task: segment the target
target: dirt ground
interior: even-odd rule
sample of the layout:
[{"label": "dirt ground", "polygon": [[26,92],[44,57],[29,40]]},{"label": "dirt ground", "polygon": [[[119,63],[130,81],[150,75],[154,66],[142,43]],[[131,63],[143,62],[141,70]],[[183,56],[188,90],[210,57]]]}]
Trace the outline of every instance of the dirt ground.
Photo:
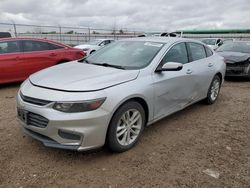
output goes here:
[{"label": "dirt ground", "polygon": [[[13,84],[9,86],[0,86],[0,187],[83,187],[202,187],[250,187],[250,82],[234,81],[227,81],[222,88],[220,97],[214,105],[208,106],[201,103],[196,104],[184,110],[164,119],[145,129],[138,145],[130,151],[119,154],[113,154],[105,149],[94,152],[83,153],[47,148],[40,143],[23,134],[18,126],[15,109],[15,96],[20,84]],[[217,172],[220,177],[214,178],[203,172],[208,169]]]}]

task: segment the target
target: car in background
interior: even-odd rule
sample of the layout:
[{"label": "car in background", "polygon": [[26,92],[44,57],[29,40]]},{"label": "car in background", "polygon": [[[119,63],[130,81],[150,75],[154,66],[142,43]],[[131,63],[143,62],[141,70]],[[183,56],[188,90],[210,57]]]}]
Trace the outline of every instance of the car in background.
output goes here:
[{"label": "car in background", "polygon": [[173,113],[183,109],[192,104],[204,99],[207,104],[213,104],[219,96],[220,87],[224,80],[226,66],[223,58],[202,43],[194,40],[176,37],[135,37],[137,38],[120,40],[75,63],[64,64],[52,67],[31,75],[22,85],[17,96],[17,110],[21,129],[28,135],[39,140],[46,146],[82,151],[97,148],[106,144],[112,151],[121,152],[128,150],[134,146],[142,134],[144,127],[149,125]]},{"label": "car in background", "polygon": [[250,41],[233,41],[224,44],[216,50],[218,54],[224,57],[227,66],[226,69],[226,76],[231,77],[250,77]]},{"label": "car in background", "polygon": [[12,37],[10,32],[0,32],[0,38],[8,38]]},{"label": "car in background", "polygon": [[80,45],[75,46],[74,48],[82,49],[86,54],[87,56],[98,50],[107,45],[115,41],[116,40],[110,39],[94,39],[96,40],[92,40],[87,43]]},{"label": "car in background", "polygon": [[223,43],[222,39],[218,38],[207,38],[200,40],[214,50],[216,49],[223,44]]},{"label": "car in background", "polygon": [[49,40],[44,39],[24,38],[5,38],[0,40],[0,84],[5,83],[23,81],[31,74],[45,68],[58,64],[83,58],[86,54],[81,50],[73,48],[64,44]]}]

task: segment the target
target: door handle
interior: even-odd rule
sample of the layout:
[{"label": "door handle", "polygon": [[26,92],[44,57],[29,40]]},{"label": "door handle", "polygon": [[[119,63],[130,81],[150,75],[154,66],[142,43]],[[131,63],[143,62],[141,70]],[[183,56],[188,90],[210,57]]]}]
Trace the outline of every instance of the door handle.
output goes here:
[{"label": "door handle", "polygon": [[51,52],[50,56],[56,56],[58,54],[52,53]]},{"label": "door handle", "polygon": [[193,71],[191,69],[187,69],[186,74],[191,74]]},{"label": "door handle", "polygon": [[208,63],[208,67],[212,67],[213,65],[213,63]]},{"label": "door handle", "polygon": [[13,60],[16,61],[20,60],[20,57],[19,56],[13,57],[12,61]]}]

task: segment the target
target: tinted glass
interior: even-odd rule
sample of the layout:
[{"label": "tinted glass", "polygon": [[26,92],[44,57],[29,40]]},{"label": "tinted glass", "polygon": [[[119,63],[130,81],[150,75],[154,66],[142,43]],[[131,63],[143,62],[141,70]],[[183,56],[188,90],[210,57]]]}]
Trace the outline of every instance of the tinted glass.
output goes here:
[{"label": "tinted glass", "polygon": [[48,43],[50,49],[52,50],[61,49],[65,47],[57,45],[56,44]]},{"label": "tinted glass", "polygon": [[207,57],[214,55],[213,54],[212,50],[207,47],[205,47],[206,51]]},{"label": "tinted glass", "polygon": [[230,51],[235,52],[250,53],[250,42],[231,42],[226,43],[217,49],[217,51]]},{"label": "tinted glass", "polygon": [[37,51],[41,51],[50,50],[49,44],[47,42],[35,41],[30,40],[28,41],[22,41],[23,43],[23,51],[26,52]]},{"label": "tinted glass", "polygon": [[150,63],[157,53],[159,52],[163,45],[162,43],[150,42],[128,41],[119,41],[106,46],[106,47],[99,50],[92,55],[85,59],[90,63],[99,63],[97,64],[107,63],[113,65],[123,66],[126,69],[137,69],[145,67],[150,64]]},{"label": "tinted glass", "polygon": [[188,57],[186,48],[185,43],[179,43],[181,44],[177,44],[170,49],[167,53],[163,59],[163,62],[174,62],[181,63],[183,64],[188,63]]},{"label": "tinted glass", "polygon": [[100,40],[92,40],[87,43],[85,44],[93,45],[97,45],[102,41]]},{"label": "tinted glass", "polygon": [[206,54],[204,46],[200,44],[194,43],[188,43],[192,58],[192,61],[195,61],[201,59],[206,58]]},{"label": "tinted glass", "polygon": [[0,42],[0,54],[13,53],[20,52],[19,46],[17,41],[2,41],[4,42]]},{"label": "tinted glass", "polygon": [[0,38],[7,38],[11,37],[11,34],[8,32],[0,32]]},{"label": "tinted glass", "polygon": [[203,39],[202,42],[208,45],[215,45],[216,43],[216,39]]}]

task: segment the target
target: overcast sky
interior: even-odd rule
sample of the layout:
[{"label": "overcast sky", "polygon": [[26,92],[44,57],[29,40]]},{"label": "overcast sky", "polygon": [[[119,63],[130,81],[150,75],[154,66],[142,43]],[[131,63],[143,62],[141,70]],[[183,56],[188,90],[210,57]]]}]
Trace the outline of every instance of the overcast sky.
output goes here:
[{"label": "overcast sky", "polygon": [[161,30],[173,31],[177,29],[195,29],[234,28],[250,28],[250,0],[170,0],[87,0],[5,0],[0,0],[0,22],[10,22],[30,24],[56,25],[69,26],[82,26],[104,28],[113,28],[115,24],[117,29],[124,28],[128,28],[148,30]]}]

